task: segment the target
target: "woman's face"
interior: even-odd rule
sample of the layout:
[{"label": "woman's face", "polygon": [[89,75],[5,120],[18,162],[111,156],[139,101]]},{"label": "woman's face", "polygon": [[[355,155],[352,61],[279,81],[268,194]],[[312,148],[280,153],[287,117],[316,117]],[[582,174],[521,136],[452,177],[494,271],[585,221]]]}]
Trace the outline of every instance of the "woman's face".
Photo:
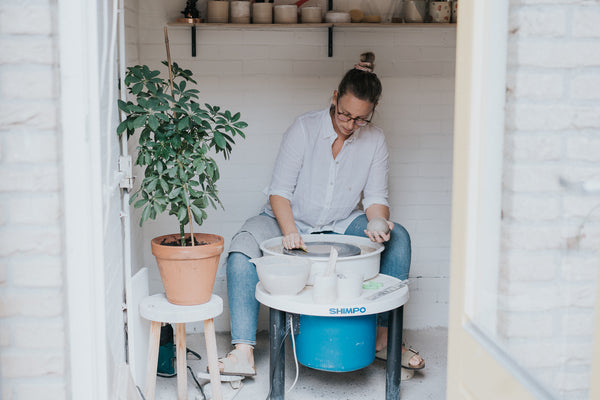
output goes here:
[{"label": "woman's face", "polygon": [[[334,128],[336,132],[343,137],[346,138],[350,137],[359,127],[356,121],[358,119],[362,121],[368,121],[373,113],[375,105],[368,101],[359,99],[351,93],[347,93],[340,97],[338,97],[337,91],[334,91],[333,100],[334,108],[332,118]],[[347,121],[343,121],[340,119],[347,119]]]}]

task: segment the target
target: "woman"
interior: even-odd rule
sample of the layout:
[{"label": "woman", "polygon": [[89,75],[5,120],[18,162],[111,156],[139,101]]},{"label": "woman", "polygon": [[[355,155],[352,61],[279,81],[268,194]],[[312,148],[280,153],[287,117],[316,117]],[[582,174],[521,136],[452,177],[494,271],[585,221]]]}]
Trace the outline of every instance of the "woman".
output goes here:
[{"label": "woman", "polygon": [[[269,202],[261,214],[249,219],[232,240],[227,263],[227,280],[233,350],[219,362],[222,374],[255,376],[253,349],[256,342],[256,330],[259,305],[254,296],[255,287],[258,281],[255,266],[247,260],[263,255],[258,245],[265,240],[283,235],[282,245],[288,249],[304,247],[301,234],[329,232],[368,237],[373,241],[386,243],[381,259],[380,272],[402,279],[407,279],[410,265],[411,253],[409,235],[402,226],[389,221],[389,206],[387,200],[388,153],[383,132],[369,124],[382,92],[381,82],[373,71],[374,54],[369,52],[361,55],[361,62],[348,71],[333,94],[332,103],[327,109],[308,113],[299,117],[285,133],[276,162],[268,193]],[[377,355],[385,359],[387,340],[387,312],[378,317],[376,347]],[[424,368],[424,361],[416,352],[403,348],[402,367],[417,369]],[[368,221],[378,217],[385,218],[390,229],[390,233],[366,231]],[[363,212],[358,208],[362,197]]]}]

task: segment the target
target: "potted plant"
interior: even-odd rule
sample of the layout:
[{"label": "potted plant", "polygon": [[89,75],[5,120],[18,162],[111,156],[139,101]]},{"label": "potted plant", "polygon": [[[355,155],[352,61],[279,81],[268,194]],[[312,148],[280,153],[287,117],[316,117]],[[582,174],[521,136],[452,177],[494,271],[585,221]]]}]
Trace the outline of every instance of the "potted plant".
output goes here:
[{"label": "potted plant", "polygon": [[[192,78],[192,71],[181,68],[175,63],[162,62],[169,68],[169,81],[160,77],[160,72],[140,65],[128,68],[125,83],[134,101],[119,101],[118,106],[126,115],[126,119],[116,128],[119,135],[127,131],[128,139],[140,128],[135,164],[144,168],[144,176],[139,188],[130,198],[135,208],[142,208],[140,225],[166,211],[177,219],[180,233],[157,237],[152,240],[152,252],[156,257],[167,298],[171,303],[183,305],[201,304],[210,300],[220,255],[223,250],[223,238],[217,235],[193,233],[193,220],[201,225],[207,217],[205,209],[209,206],[223,206],[219,199],[216,183],[220,177],[218,165],[212,155],[222,154],[226,160],[229,156],[236,136],[246,137],[242,130],[248,125],[240,119],[240,113],[235,113],[207,104],[201,105],[198,101],[198,90],[188,87],[189,83],[196,83]],[[189,233],[185,233],[185,225],[189,225]]]}]

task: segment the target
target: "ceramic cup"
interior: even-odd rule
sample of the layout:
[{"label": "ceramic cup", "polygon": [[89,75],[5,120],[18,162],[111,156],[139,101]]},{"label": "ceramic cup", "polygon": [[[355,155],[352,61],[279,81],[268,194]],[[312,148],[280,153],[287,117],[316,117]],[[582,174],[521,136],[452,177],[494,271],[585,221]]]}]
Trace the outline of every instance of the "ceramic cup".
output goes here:
[{"label": "ceramic cup", "polygon": [[273,3],[254,3],[252,7],[252,22],[255,24],[273,24]]},{"label": "ceramic cup", "polygon": [[247,1],[231,1],[230,5],[231,9],[231,23],[247,24],[251,23],[250,22],[250,2],[246,0]]},{"label": "ceramic cup", "polygon": [[337,300],[342,301],[352,300],[358,298],[362,293],[363,275],[358,273],[349,272],[345,272],[342,274],[337,274]]},{"label": "ceramic cup", "polygon": [[304,23],[321,23],[322,21],[322,14],[321,7],[302,7],[301,10],[301,22]]},{"label": "ceramic cup", "polygon": [[313,295],[313,302],[321,304],[330,303],[334,303],[337,298],[337,276],[334,274],[328,275],[318,274],[314,276]]},{"label": "ceramic cup", "polygon": [[297,24],[298,11],[296,5],[292,4],[293,5],[275,5],[273,9],[274,23],[279,24]]},{"label": "ceramic cup", "polygon": [[458,10],[458,1],[454,0],[456,1],[452,1],[452,13],[451,22],[455,23],[457,22]]},{"label": "ceramic cup", "polygon": [[229,1],[220,1],[212,0],[207,2],[207,23],[228,23]]},{"label": "ceramic cup", "polygon": [[405,21],[409,23],[420,23],[425,21],[427,9],[427,2],[422,0],[420,1],[405,1],[403,11]]},{"label": "ceramic cup", "polygon": [[451,18],[451,6],[450,2],[446,1],[433,1],[429,3],[429,17],[432,22],[437,23],[449,23]]}]

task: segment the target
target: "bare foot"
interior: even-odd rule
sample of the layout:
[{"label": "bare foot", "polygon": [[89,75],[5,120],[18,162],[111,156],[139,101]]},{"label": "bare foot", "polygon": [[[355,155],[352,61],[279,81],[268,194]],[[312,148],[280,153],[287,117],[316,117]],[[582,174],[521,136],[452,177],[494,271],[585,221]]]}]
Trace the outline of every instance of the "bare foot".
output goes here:
[{"label": "bare foot", "polygon": [[[388,327],[377,327],[376,342],[376,351],[384,350],[387,346],[388,332]],[[409,362],[409,366],[414,367],[418,367],[423,362],[423,358],[418,354],[417,354],[410,358]],[[408,349],[404,346],[402,346],[402,353],[405,353]]]}]

